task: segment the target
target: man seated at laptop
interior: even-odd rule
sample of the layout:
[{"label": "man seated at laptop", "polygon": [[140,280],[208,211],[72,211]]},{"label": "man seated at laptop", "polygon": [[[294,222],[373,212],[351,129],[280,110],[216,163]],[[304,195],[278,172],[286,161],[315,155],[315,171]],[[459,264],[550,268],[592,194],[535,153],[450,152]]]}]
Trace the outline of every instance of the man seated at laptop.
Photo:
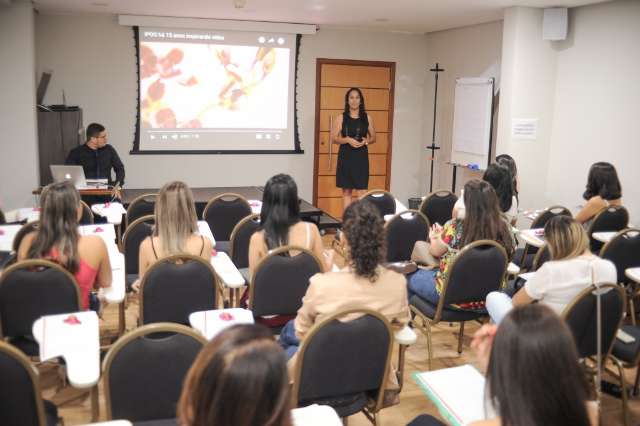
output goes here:
[{"label": "man seated at laptop", "polygon": [[[124,166],[113,146],[107,144],[107,134],[104,126],[97,123],[92,123],[87,127],[86,134],[87,140],[85,144],[72,149],[69,153],[65,163],[69,165],[79,165],[83,167],[86,179],[91,180],[107,179],[108,183],[112,185],[116,184],[123,185],[125,174]],[[111,169],[114,169],[116,177],[114,181],[112,178]]]}]

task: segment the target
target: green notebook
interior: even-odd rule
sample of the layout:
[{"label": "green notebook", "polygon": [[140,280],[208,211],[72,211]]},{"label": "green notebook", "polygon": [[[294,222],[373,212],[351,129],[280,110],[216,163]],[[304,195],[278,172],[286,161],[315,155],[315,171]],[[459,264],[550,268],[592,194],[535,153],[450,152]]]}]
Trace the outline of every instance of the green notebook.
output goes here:
[{"label": "green notebook", "polygon": [[472,366],[468,364],[461,366],[413,374],[414,379],[426,395],[436,406],[441,416],[450,424],[456,426],[463,426],[475,421],[482,420],[486,417],[484,404],[485,386],[485,377]]}]

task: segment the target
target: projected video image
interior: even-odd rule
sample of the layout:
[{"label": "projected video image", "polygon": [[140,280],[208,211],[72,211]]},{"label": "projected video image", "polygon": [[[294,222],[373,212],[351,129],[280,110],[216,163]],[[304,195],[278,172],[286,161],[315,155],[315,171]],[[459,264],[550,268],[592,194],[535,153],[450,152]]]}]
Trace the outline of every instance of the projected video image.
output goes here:
[{"label": "projected video image", "polygon": [[284,129],[287,125],[287,112],[290,59],[289,49],[281,47],[211,44],[199,44],[172,42],[141,42],[140,47],[140,79],[141,125],[147,129]]}]

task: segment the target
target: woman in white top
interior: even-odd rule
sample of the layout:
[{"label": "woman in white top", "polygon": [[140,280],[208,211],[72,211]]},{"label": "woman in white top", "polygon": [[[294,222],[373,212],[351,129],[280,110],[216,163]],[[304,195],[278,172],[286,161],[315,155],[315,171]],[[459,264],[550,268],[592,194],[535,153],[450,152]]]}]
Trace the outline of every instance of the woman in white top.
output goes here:
[{"label": "woman in white top", "polygon": [[[192,192],[185,182],[173,181],[164,185],[159,193],[155,208],[155,216],[156,222],[153,235],[142,241],[139,252],[139,275],[141,280],[146,272],[158,259],[177,254],[189,254],[202,257],[206,262],[210,262],[212,254],[212,241],[199,234],[195,209]],[[134,289],[139,286],[139,282],[134,284]]]},{"label": "woman in white top", "polygon": [[[514,225],[517,217],[518,200],[514,192],[513,178],[508,167],[497,164],[491,164],[485,172],[482,179],[490,184],[494,189],[499,199],[500,209],[507,220],[510,224]],[[457,201],[454,206],[452,214],[453,218],[463,219],[465,214],[464,193]]]},{"label": "woman in white top", "polygon": [[565,308],[579,293],[590,285],[596,283],[617,283],[617,274],[615,266],[611,261],[602,259],[592,254],[589,250],[589,239],[581,225],[575,220],[567,216],[555,216],[545,226],[545,236],[552,260],[543,264],[514,296],[512,301],[505,293],[493,292],[488,295],[486,301],[487,310],[494,322],[498,323],[513,306],[527,305],[536,301],[546,304],[560,315]]},{"label": "woman in white top", "polygon": [[324,256],[322,239],[316,225],[311,223],[301,221],[299,217],[299,203],[296,183],[291,176],[284,174],[278,174],[269,179],[266,184],[264,190],[261,214],[261,229],[252,235],[249,246],[249,271],[251,276],[259,261],[267,255],[269,251],[285,245],[296,245],[310,250],[320,259],[325,259],[325,271],[331,268],[332,262],[329,256]]}]

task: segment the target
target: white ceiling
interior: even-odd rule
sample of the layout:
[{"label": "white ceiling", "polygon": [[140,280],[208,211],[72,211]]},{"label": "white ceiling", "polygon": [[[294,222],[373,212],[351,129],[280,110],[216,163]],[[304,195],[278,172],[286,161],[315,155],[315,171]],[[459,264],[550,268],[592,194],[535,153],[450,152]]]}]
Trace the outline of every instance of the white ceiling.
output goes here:
[{"label": "white ceiling", "polygon": [[[177,0],[34,0],[35,7],[42,13],[71,14],[97,13],[102,14],[122,14],[225,19],[316,24],[324,26],[423,33],[493,21],[501,19],[504,9],[511,6],[551,7],[555,6],[572,7],[603,2],[604,0],[389,0]],[[247,2],[243,9],[234,8],[234,2]]]}]

